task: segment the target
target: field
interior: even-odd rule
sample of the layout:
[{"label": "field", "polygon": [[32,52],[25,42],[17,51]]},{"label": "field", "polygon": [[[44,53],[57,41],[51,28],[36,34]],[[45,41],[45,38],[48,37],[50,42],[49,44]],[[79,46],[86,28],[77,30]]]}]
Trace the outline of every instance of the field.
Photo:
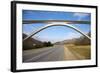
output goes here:
[{"label": "field", "polygon": [[79,57],[83,57],[80,59],[91,59],[91,50],[90,45],[76,45],[70,44],[66,45],[65,43],[65,47],[69,49],[72,53],[78,55]]}]

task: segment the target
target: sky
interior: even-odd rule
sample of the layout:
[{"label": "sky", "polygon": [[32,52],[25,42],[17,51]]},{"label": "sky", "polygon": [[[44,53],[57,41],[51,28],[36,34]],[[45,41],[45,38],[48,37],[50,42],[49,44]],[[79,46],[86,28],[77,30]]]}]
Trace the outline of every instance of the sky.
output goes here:
[{"label": "sky", "polygon": [[[23,10],[22,12],[23,16],[22,14],[22,20],[72,20],[79,21],[81,20],[86,21],[90,21],[91,19],[91,15],[90,13],[86,13],[72,12],[63,12],[49,11],[45,11],[29,10]],[[68,39],[77,38],[83,35],[81,35],[81,34],[74,30],[70,28],[63,26],[53,26],[55,27],[50,27],[45,29],[41,31],[32,37],[34,38],[41,41],[51,41],[53,43],[60,41],[66,40]],[[48,24],[45,23],[35,23],[31,24],[23,24],[23,33],[28,34],[28,35],[33,32],[37,29],[46,25]],[[90,31],[90,24],[69,24],[74,26],[76,27],[82,31],[86,34]]]}]

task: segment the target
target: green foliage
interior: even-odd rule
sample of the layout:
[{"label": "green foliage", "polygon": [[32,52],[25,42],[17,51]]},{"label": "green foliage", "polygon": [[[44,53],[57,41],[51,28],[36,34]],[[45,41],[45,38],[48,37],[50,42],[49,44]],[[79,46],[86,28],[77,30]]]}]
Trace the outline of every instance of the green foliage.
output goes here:
[{"label": "green foliage", "polygon": [[43,43],[45,47],[53,46],[54,45],[50,42],[45,42]]}]

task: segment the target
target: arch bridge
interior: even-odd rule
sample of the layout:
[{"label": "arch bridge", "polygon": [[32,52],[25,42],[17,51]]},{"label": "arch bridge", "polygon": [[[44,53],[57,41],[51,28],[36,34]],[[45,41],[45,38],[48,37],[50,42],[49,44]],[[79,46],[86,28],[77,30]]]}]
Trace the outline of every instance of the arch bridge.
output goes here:
[{"label": "arch bridge", "polygon": [[55,26],[63,26],[68,27],[78,32],[90,40],[91,40],[91,38],[80,30],[74,26],[70,25],[71,24],[90,24],[90,21],[76,21],[62,20],[23,20],[23,24],[27,24],[38,23],[46,23],[48,24],[40,28],[33,32],[25,38],[22,40],[24,41],[28,39],[39,32],[47,28]]}]

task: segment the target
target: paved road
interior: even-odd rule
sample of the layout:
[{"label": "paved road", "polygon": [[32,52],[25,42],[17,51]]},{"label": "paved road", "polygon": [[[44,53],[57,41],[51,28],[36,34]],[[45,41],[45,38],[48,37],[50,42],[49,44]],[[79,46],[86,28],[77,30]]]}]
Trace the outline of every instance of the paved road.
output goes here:
[{"label": "paved road", "polygon": [[23,52],[23,62],[37,62],[50,61],[57,61],[70,60],[78,59],[79,58],[67,49],[69,48],[66,48],[62,45],[56,45],[52,47],[50,47],[37,49],[29,50]]}]

